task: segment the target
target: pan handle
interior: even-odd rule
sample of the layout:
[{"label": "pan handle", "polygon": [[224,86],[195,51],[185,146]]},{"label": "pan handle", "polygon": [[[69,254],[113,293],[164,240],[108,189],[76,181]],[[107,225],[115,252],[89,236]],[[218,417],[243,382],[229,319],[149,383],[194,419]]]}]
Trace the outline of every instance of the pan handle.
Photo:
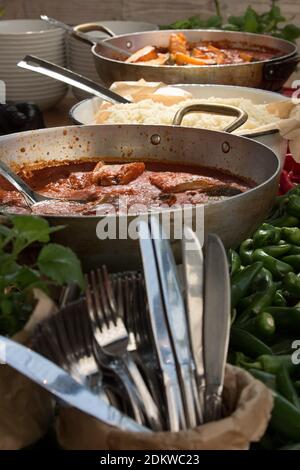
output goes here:
[{"label": "pan handle", "polygon": [[297,65],[300,61],[300,55],[295,55],[290,57],[279,59],[274,59],[264,64],[264,68],[263,72],[264,74],[264,78],[269,81],[275,81],[279,80],[282,81],[286,81],[294,70]]},{"label": "pan handle", "polygon": [[88,43],[93,46],[99,44],[112,50],[120,55],[125,58],[130,56],[131,52],[120,48],[108,42],[104,39],[99,39],[91,37],[88,33],[89,32],[97,30],[98,31],[104,32],[111,37],[116,37],[115,33],[108,28],[102,25],[98,24],[90,23],[80,25],[74,28],[73,29],[73,35],[75,38]]},{"label": "pan handle", "polygon": [[235,130],[241,126],[246,122],[248,118],[248,114],[240,108],[233,106],[229,105],[209,104],[199,103],[185,106],[179,109],[174,116],[172,124],[175,125],[181,125],[183,119],[186,114],[193,112],[201,112],[221,115],[232,116],[237,118],[230,124],[223,128],[223,132],[231,132]]},{"label": "pan handle", "polygon": [[84,23],[86,24],[79,25],[73,28],[77,32],[82,32],[87,33],[93,31],[98,31],[103,32],[107,34],[111,37],[117,36],[116,35],[112,30],[105,26],[101,24],[91,23]]}]

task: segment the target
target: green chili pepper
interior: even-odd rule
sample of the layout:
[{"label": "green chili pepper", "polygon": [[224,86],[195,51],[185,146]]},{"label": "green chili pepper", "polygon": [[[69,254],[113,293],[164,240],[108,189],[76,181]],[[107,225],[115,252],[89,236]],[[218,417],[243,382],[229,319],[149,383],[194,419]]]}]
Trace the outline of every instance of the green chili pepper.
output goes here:
[{"label": "green chili pepper", "polygon": [[296,227],[284,227],[280,230],[282,230],[282,238],[288,242],[288,243],[300,246],[300,228]]},{"label": "green chili pepper", "polygon": [[276,326],[280,330],[290,331],[295,333],[300,332],[300,307],[275,307],[267,307],[266,310],[268,312],[273,316]]},{"label": "green chili pepper", "polygon": [[263,267],[258,273],[255,277],[252,283],[250,288],[250,292],[255,293],[256,293],[265,289],[269,287],[273,284],[273,277],[271,272],[265,268]]},{"label": "green chili pepper", "polygon": [[297,227],[299,223],[299,219],[293,216],[286,214],[283,215],[271,221],[272,225],[276,226],[277,227]]},{"label": "green chili pepper", "polygon": [[251,320],[247,326],[244,327],[251,333],[257,336],[258,338],[263,340],[268,339],[275,334],[275,322],[273,317],[270,313],[266,312],[260,312],[256,317],[251,319]]},{"label": "green chili pepper", "polygon": [[[296,186],[287,193],[284,195],[283,196],[284,197],[288,197],[288,198],[292,195],[297,194],[295,195],[300,195],[300,185],[298,185]],[[282,196],[277,196],[280,198]]]},{"label": "green chili pepper", "polygon": [[229,263],[230,267],[230,274],[231,276],[238,272],[241,266],[241,260],[239,255],[235,250],[231,249],[229,249],[228,254]]},{"label": "green chili pepper", "polygon": [[294,386],[289,374],[286,366],[285,365],[281,365],[276,375],[276,382],[277,388],[279,393],[295,406],[296,408],[300,409],[300,400],[297,394],[297,392]]},{"label": "green chili pepper", "polygon": [[300,380],[298,380],[294,382],[294,385],[297,390],[300,390]]},{"label": "green chili pepper", "polygon": [[266,269],[268,269],[273,275],[275,279],[280,279],[284,277],[287,273],[292,272],[293,272],[293,268],[288,264],[271,256],[268,255],[263,249],[259,248],[260,249],[256,249],[253,253],[253,261],[261,261]]},{"label": "green chili pepper", "polygon": [[232,308],[234,308],[242,298],[246,296],[253,280],[260,270],[262,269],[263,265],[260,261],[249,266],[246,266],[243,270],[238,272],[233,276],[231,286],[231,300]]},{"label": "green chili pepper", "polygon": [[237,306],[239,311],[242,312],[246,310],[261,294],[261,292],[255,292],[242,299],[241,300],[238,304]]},{"label": "green chili pepper", "polygon": [[296,271],[299,271],[300,269],[300,254],[291,254],[287,256],[283,256],[282,261],[288,264],[293,267]]},{"label": "green chili pepper", "polygon": [[279,450],[300,450],[300,441],[299,443],[291,444],[284,446],[278,449]]},{"label": "green chili pepper", "polygon": [[292,272],[288,272],[290,273],[287,273],[283,280],[283,286],[286,291],[290,293],[293,297],[298,298],[300,298],[300,277],[294,273]]},{"label": "green chili pepper", "polygon": [[265,246],[263,249],[267,254],[275,258],[280,258],[290,252],[291,246],[290,244],[284,243],[285,244],[281,244],[275,245]]},{"label": "green chili pepper", "polygon": [[276,290],[276,286],[273,284],[265,290],[257,293],[254,297],[252,302],[244,312],[237,318],[237,323],[242,324],[244,320],[249,316],[257,315],[272,304]]},{"label": "green chili pepper", "polygon": [[273,430],[277,432],[281,435],[289,440],[298,442],[300,439],[300,411],[292,404],[289,401],[273,390],[272,392],[274,401],[270,425]]},{"label": "green chili pepper", "polygon": [[276,291],[274,296],[273,303],[274,306],[283,307],[285,307],[287,304],[287,302],[283,294],[283,291],[279,289],[279,290]]},{"label": "green chili pepper", "polygon": [[253,318],[249,313],[245,312],[239,316],[235,322],[235,326],[242,329],[247,331],[255,336],[259,339],[263,341],[268,340],[273,336],[274,336],[276,328],[275,323],[273,317],[270,313],[266,312],[262,312],[258,314]]},{"label": "green chili pepper", "polygon": [[292,362],[290,354],[286,355],[276,355],[264,354],[256,358],[256,361],[260,364],[262,369],[265,371],[276,375],[279,369],[283,365],[287,366],[288,373],[293,374],[299,373],[299,367]]},{"label": "green chili pepper", "polygon": [[240,246],[239,253],[241,261],[241,263],[245,266],[252,264],[253,244],[253,240],[251,239],[246,239],[246,240],[242,242]]},{"label": "green chili pepper", "polygon": [[279,227],[275,227],[271,224],[263,223],[256,231],[253,235],[253,244],[254,248],[258,248],[263,247],[269,245],[277,244],[280,240],[281,236],[281,230]]},{"label": "green chili pepper", "polygon": [[[272,343],[271,350],[272,348],[273,354],[280,355],[285,355],[292,354],[294,350],[292,348],[293,338],[284,337],[280,337],[276,342]],[[275,323],[276,325],[276,320]]]},{"label": "green chili pepper", "polygon": [[297,255],[299,254],[300,256],[300,246],[295,245],[291,245],[291,246],[290,250],[289,255]]},{"label": "green chili pepper", "polygon": [[231,333],[230,337],[231,345],[235,350],[240,351],[249,356],[255,359],[259,356],[264,355],[271,355],[272,351],[269,347],[260,340],[250,333],[244,330],[233,325],[231,329]]},{"label": "green chili pepper", "polygon": [[286,210],[288,214],[296,217],[300,217],[300,198],[298,195],[294,194],[290,196],[289,196],[287,205]]},{"label": "green chili pepper", "polygon": [[252,375],[257,379],[261,381],[272,390],[276,390],[276,376],[273,374],[267,373],[267,372],[256,369],[250,369],[252,368],[248,369],[249,373]]}]

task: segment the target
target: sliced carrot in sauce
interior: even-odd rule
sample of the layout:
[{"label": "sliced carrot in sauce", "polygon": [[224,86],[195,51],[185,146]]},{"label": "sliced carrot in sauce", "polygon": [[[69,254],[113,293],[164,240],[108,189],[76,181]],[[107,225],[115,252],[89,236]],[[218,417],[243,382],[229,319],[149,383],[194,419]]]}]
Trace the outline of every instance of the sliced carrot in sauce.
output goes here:
[{"label": "sliced carrot in sauce", "polygon": [[205,60],[198,58],[196,58],[180,52],[177,52],[174,57],[175,63],[178,65],[207,65],[207,63]]}]

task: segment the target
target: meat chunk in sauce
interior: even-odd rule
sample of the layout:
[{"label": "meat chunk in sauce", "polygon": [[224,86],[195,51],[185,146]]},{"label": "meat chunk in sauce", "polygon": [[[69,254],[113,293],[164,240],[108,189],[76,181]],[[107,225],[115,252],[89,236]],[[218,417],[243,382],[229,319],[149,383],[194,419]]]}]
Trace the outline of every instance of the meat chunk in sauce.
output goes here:
[{"label": "meat chunk in sauce", "polygon": [[195,189],[204,191],[219,184],[223,184],[220,181],[214,178],[205,176],[197,175],[189,173],[171,172],[161,172],[157,173],[150,174],[150,179],[151,183],[161,190],[162,192],[169,193],[169,192],[176,193],[188,190],[193,190]]},{"label": "meat chunk in sauce", "polygon": [[178,52],[182,52],[180,53],[186,54],[188,50],[187,38],[186,37],[183,33],[173,33],[170,35],[169,42],[169,51],[171,54],[175,54]]},{"label": "meat chunk in sauce", "polygon": [[97,185],[104,186],[121,185],[125,185],[133,181],[137,178],[143,173],[145,169],[145,165],[143,162],[139,162],[129,163],[121,165],[106,165],[102,163],[104,162],[99,162],[96,166],[92,173],[92,182]]},{"label": "meat chunk in sauce", "polygon": [[133,54],[127,59],[126,58],[126,62],[131,63],[147,61],[157,59],[158,54],[156,48],[152,46],[147,46],[137,51]]},{"label": "meat chunk in sauce", "polygon": [[164,193],[177,193],[185,191],[195,190],[209,192],[213,191],[217,195],[224,195],[231,190],[233,194],[237,194],[246,190],[244,186],[236,184],[234,188],[232,188],[232,182],[230,185],[225,182],[212,177],[206,176],[196,175],[188,173],[162,172],[164,173],[154,173],[150,175],[150,179],[151,183],[161,190]]}]

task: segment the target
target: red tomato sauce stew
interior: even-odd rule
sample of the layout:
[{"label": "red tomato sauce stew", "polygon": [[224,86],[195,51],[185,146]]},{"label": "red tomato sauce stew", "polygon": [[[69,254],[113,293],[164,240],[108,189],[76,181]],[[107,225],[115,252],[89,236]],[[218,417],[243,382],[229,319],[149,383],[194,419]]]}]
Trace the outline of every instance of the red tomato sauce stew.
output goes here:
[{"label": "red tomato sauce stew", "polygon": [[15,213],[25,213],[29,211],[42,215],[103,215],[111,213],[140,213],[151,210],[187,205],[205,204],[211,202],[218,201],[242,193],[255,186],[255,183],[219,170],[190,165],[171,163],[144,162],[140,161],[124,163],[116,163],[103,160],[97,161],[56,162],[50,166],[20,168],[17,173],[32,189],[45,196],[60,199],[60,201],[44,201],[33,205],[30,210],[23,198],[4,178],[0,177],[0,204]]}]

